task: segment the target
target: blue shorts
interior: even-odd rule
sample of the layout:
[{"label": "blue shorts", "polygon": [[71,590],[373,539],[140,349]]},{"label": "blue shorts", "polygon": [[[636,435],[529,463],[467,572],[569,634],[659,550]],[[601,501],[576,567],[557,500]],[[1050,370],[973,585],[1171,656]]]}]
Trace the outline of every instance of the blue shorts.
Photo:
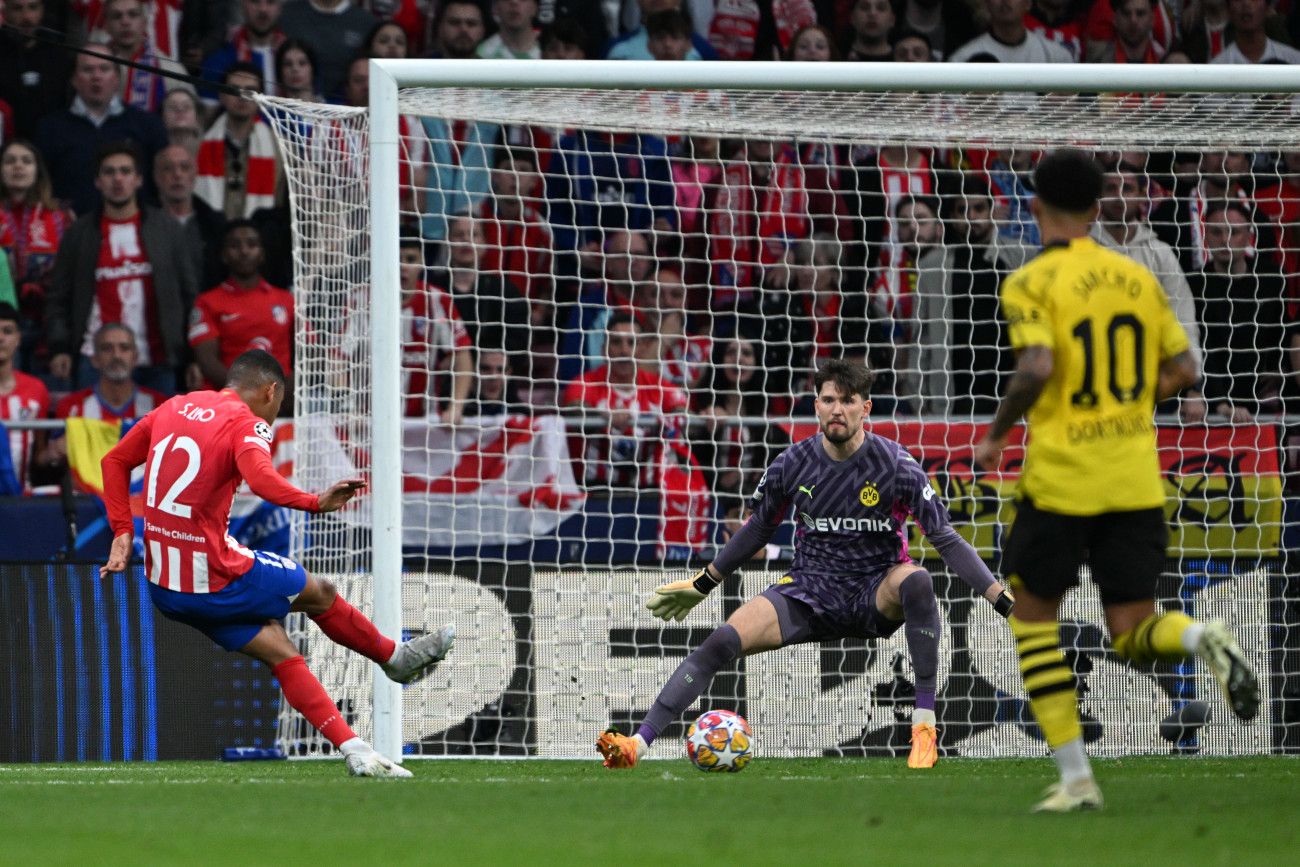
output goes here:
[{"label": "blue shorts", "polygon": [[149,589],[152,600],[160,612],[168,618],[194,627],[228,651],[237,651],[251,641],[268,621],[281,619],[288,614],[293,601],[304,589],[307,579],[306,571],[293,560],[269,552],[255,551],[255,561],[250,570],[218,592],[202,594],[178,592],[150,583]]},{"label": "blue shorts", "polygon": [[894,564],[861,580],[829,582],[824,579],[787,575],[761,593],[776,607],[784,646],[850,638],[889,638],[902,626],[904,621],[887,619],[876,607],[875,598],[878,588]]}]

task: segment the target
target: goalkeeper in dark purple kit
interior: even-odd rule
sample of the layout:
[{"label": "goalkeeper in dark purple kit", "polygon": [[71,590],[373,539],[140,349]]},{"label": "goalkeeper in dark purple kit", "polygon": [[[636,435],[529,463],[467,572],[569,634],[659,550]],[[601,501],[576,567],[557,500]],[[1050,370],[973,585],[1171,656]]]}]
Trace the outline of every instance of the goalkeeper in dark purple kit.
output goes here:
[{"label": "goalkeeper in dark purple kit", "polygon": [[633,768],[663,730],[698,699],[718,672],[737,658],[797,644],[849,638],[887,638],[903,627],[914,670],[916,694],[909,768],[933,767],[938,754],[935,706],[940,617],[931,576],[908,556],[906,521],[910,514],[949,568],[1007,617],[1015,600],[953,528],[923,469],[900,444],[867,432],[862,425],[871,408],[870,389],[875,375],[864,365],[839,359],[827,361],[815,375],[816,407],[821,433],[789,447],[770,466],[747,504],[752,515],[712,562],[693,579],[657,587],[647,606],[657,618],[680,621],[729,574],[765,546],[788,513],[796,521],[795,558],[788,574],[745,604],[680,664],[633,737],[607,731],[596,742],[608,768]]}]

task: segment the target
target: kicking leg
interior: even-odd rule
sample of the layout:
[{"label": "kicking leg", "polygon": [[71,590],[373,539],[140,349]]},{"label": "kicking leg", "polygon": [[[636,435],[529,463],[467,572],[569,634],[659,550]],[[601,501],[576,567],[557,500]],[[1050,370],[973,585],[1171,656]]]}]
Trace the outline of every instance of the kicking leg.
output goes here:
[{"label": "kicking leg", "polygon": [[1172,611],[1156,613],[1153,600],[1106,604],[1105,611],[1114,649],[1119,656],[1134,665],[1143,665],[1158,661],[1177,661],[1196,654],[1203,659],[1219,683],[1231,709],[1242,720],[1251,720],[1257,714],[1260,698],[1257,676],[1242,652],[1231,632],[1222,621],[1199,622],[1180,612]]},{"label": "kicking leg", "polygon": [[928,571],[913,564],[902,564],[893,568],[877,591],[875,603],[881,614],[893,620],[904,619],[904,629],[915,676],[916,702],[913,714],[912,746],[907,766],[914,768],[932,768],[937,758],[937,722],[935,714],[940,617],[932,579]]},{"label": "kicking leg", "polygon": [[782,644],[779,620],[775,607],[767,598],[758,595],[735,612],[727,623],[717,629],[681,663],[663,688],[635,736],[629,737],[610,732],[604,733],[596,744],[608,768],[632,768],[658,735],[700,697],[719,671],[739,657],[777,648]]},{"label": "kicking leg", "polygon": [[357,652],[379,664],[389,678],[400,683],[413,683],[429,672],[451,650],[455,633],[454,626],[447,625],[399,645],[394,640],[382,635],[371,620],[344,599],[330,582],[317,578],[308,573],[305,587],[294,601],[291,610],[305,612],[333,642]]},{"label": "kicking leg", "polygon": [[267,623],[251,641],[242,648],[241,652],[267,665],[281,686],[287,702],[300,713],[344,755],[350,774],[364,776],[410,777],[410,773],[381,755],[356,735],[343,718],[319,681],[306,666],[304,659],[279,623],[273,620]]}]

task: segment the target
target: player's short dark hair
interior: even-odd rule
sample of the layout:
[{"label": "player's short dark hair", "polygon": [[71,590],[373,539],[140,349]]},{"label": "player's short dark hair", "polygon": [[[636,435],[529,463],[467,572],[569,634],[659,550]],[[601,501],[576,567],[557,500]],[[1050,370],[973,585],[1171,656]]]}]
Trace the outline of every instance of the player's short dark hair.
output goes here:
[{"label": "player's short dark hair", "polygon": [[223,72],[221,80],[223,84],[229,84],[230,80],[233,75],[242,73],[253,77],[258,83],[259,90],[265,87],[265,80],[264,75],[260,67],[250,61],[237,61],[233,63]]},{"label": "player's short dark hair", "polygon": [[284,386],[286,382],[286,375],[279,361],[270,353],[261,349],[254,349],[243,352],[231,363],[227,373],[227,383],[233,386],[243,385],[256,387],[272,381]]},{"label": "player's short dark hair", "polygon": [[1073,148],[1067,148],[1052,152],[1041,159],[1034,171],[1033,178],[1036,195],[1045,204],[1057,210],[1073,214],[1085,214],[1095,206],[1101,195],[1103,176],[1103,171],[1099,162],[1088,152]]},{"label": "player's short dark hair", "polygon": [[844,396],[859,395],[865,400],[870,398],[871,387],[874,383],[876,376],[866,363],[836,358],[832,358],[824,362],[818,369],[814,379],[815,393],[819,395],[826,382],[833,382]]},{"label": "player's short dark hair", "polygon": [[0,321],[11,321],[20,326],[20,317],[17,308],[7,302],[0,302]]},{"label": "player's short dark hair", "polygon": [[261,243],[261,235],[256,225],[252,220],[245,218],[239,218],[225,223],[221,231],[221,246],[224,247],[231,234],[238,230],[247,229],[253,230]]},{"label": "player's short dark hair", "polygon": [[399,251],[402,249],[416,249],[420,251],[423,259],[424,247],[424,242],[421,236],[411,233],[402,233],[399,239]]},{"label": "player's short dark hair", "polygon": [[142,150],[135,142],[127,140],[104,142],[95,151],[94,162],[95,174],[98,174],[104,162],[111,157],[121,155],[129,156],[132,160],[137,174],[144,174],[144,155]]}]

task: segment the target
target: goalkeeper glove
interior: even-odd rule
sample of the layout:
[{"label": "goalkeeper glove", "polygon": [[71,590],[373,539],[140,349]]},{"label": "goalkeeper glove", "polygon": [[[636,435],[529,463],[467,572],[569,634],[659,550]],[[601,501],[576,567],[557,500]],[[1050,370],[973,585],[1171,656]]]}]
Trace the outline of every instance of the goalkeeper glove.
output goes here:
[{"label": "goalkeeper glove", "polygon": [[1008,591],[1003,590],[993,603],[996,612],[1004,618],[1009,618],[1014,608],[1015,601],[1013,596]]},{"label": "goalkeeper glove", "polygon": [[665,621],[682,621],[696,605],[703,600],[710,591],[720,583],[720,579],[715,578],[706,566],[692,580],[674,582],[655,588],[654,594],[648,601],[646,606],[654,616]]}]

